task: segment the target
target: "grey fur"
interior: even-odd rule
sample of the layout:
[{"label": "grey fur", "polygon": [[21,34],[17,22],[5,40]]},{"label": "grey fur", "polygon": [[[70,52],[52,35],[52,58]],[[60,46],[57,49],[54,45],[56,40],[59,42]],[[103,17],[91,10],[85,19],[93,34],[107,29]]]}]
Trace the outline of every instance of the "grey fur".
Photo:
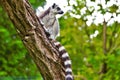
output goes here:
[{"label": "grey fur", "polygon": [[63,14],[63,10],[62,12],[61,8],[59,8],[59,6],[55,4],[54,4],[50,7],[40,15],[38,15],[38,17],[42,24],[43,22],[44,26],[44,27],[49,34],[50,34],[50,38],[52,39],[56,39],[57,35],[58,37],[60,33],[60,29],[58,19],[56,17],[57,14]]}]

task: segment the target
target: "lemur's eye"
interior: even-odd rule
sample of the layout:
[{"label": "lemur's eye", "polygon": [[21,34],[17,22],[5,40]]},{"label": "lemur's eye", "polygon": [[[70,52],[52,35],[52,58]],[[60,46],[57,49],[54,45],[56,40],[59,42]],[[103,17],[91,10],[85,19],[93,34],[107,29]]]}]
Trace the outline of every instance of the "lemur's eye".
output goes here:
[{"label": "lemur's eye", "polygon": [[60,9],[58,6],[57,8],[58,12]]},{"label": "lemur's eye", "polygon": [[52,6],[52,8],[55,8],[56,4],[54,3]]}]

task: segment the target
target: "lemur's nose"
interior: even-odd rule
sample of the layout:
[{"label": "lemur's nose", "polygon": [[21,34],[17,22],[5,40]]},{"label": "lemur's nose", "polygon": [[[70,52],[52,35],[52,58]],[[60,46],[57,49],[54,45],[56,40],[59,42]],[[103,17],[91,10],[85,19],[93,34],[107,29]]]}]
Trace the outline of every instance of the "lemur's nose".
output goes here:
[{"label": "lemur's nose", "polygon": [[63,12],[62,10],[61,14],[65,13]]},{"label": "lemur's nose", "polygon": [[61,11],[60,10],[59,14],[63,14],[65,12]]}]

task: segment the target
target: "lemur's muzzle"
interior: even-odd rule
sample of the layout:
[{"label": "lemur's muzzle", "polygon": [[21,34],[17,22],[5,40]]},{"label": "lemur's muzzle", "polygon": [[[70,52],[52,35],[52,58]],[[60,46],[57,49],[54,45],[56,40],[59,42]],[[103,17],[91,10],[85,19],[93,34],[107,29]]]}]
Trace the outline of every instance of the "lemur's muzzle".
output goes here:
[{"label": "lemur's muzzle", "polygon": [[63,14],[65,12],[61,11],[59,12],[57,13],[59,14]]}]

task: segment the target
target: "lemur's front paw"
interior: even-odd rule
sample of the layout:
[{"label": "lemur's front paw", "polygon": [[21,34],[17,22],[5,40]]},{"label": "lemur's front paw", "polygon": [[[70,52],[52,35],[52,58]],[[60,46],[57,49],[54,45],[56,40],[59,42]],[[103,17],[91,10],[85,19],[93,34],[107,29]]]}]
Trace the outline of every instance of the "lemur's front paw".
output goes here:
[{"label": "lemur's front paw", "polygon": [[50,33],[46,31],[45,34],[48,36],[46,37],[50,37]]}]

